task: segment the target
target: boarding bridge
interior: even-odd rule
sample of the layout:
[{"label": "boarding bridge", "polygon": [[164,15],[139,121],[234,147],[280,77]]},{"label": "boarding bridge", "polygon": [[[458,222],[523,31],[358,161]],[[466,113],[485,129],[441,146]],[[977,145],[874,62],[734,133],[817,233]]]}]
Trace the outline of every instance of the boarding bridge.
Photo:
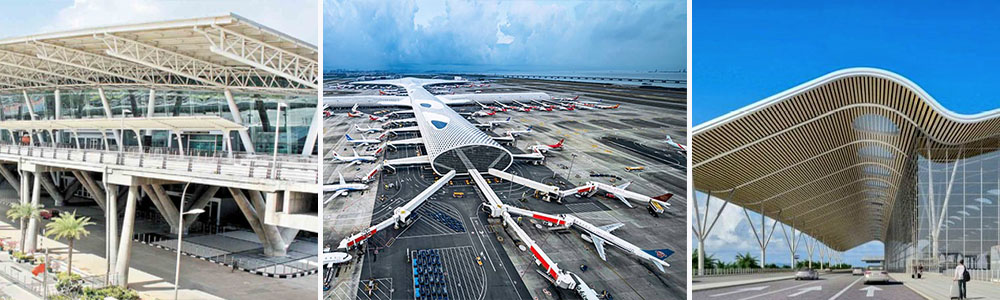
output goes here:
[{"label": "boarding bridge", "polygon": [[430,186],[412,199],[403,205],[394,209],[392,216],[385,220],[362,231],[345,238],[338,245],[338,250],[345,251],[359,245],[379,231],[389,227],[391,225],[396,229],[406,225],[410,222],[409,217],[416,208],[417,208],[454,177],[456,173],[452,170],[440,178]]},{"label": "boarding bridge", "polygon": [[489,174],[501,179],[510,181],[533,189],[539,192],[543,193],[542,200],[548,201],[555,200],[561,202],[562,197],[572,194],[575,191],[562,191],[557,187],[538,182],[527,178],[522,177],[500,170],[492,168],[488,170]]}]

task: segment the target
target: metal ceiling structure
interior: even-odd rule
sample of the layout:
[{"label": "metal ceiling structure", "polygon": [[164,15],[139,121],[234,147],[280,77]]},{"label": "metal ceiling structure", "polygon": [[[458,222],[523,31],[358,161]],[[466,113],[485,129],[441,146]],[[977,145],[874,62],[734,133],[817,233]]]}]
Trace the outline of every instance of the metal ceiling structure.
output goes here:
[{"label": "metal ceiling structure", "polygon": [[111,88],[190,89],[228,89],[259,93],[314,94],[319,87],[318,48],[234,14],[222,16],[104,27],[34,35],[0,40],[0,94],[37,90]]},{"label": "metal ceiling structure", "polygon": [[868,68],[852,68],[833,72],[693,128],[692,170],[695,189],[764,215],[799,229],[837,251],[844,251],[873,240],[885,241],[895,206],[913,207],[916,200],[917,158],[923,156],[939,162],[976,155],[980,148],[997,147],[1000,130],[1000,109],[972,115],[960,115],[946,109],[918,86],[902,76],[883,70]]}]

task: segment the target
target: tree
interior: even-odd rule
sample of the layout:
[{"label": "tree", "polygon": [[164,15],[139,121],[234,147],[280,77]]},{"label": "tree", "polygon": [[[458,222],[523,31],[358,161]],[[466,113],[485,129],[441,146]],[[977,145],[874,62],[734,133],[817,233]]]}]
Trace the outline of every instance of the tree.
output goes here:
[{"label": "tree", "polygon": [[[707,268],[723,268],[725,265],[711,254],[707,254],[705,258],[704,263]],[[692,262],[692,266],[696,266],[698,259],[698,252],[693,250]]]},{"label": "tree", "polygon": [[737,254],[735,260],[734,264],[739,268],[759,268],[758,259],[748,252],[744,254]]},{"label": "tree", "polygon": [[21,239],[19,244],[20,252],[24,252],[24,248],[26,236],[25,223],[27,219],[36,218],[40,215],[41,206],[28,203],[12,203],[6,214],[9,219],[19,221],[19,225]]},{"label": "tree", "polygon": [[50,223],[46,224],[46,236],[53,236],[57,239],[67,239],[69,243],[69,251],[67,272],[72,275],[72,265],[74,241],[87,236],[91,233],[85,227],[96,223],[91,222],[89,217],[77,217],[74,212],[66,214],[62,214],[58,217],[54,218]]}]

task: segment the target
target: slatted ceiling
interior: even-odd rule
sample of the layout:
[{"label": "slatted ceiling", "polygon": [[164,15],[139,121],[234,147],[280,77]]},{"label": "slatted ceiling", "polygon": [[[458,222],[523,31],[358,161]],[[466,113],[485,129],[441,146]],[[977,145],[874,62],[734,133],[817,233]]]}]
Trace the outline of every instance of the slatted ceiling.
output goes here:
[{"label": "slatted ceiling", "polygon": [[[974,121],[946,116],[935,108],[907,81],[897,75],[878,70],[854,69],[834,73],[782,96],[754,106],[751,112],[728,119],[709,122],[712,127],[696,128],[692,138],[695,188],[725,199],[732,188],[739,187],[731,202],[748,208],[764,214],[790,225],[793,216],[799,220],[823,220],[824,226],[803,226],[804,231],[815,237],[821,237],[834,249],[845,250],[873,239],[884,240],[894,206],[913,199],[916,149],[925,147],[927,136],[933,140],[932,147],[955,149],[946,153],[938,149],[930,153],[934,159],[945,161],[982,154],[984,148],[1000,146],[1000,117]],[[859,130],[854,127],[854,121],[864,114],[881,116],[894,123],[898,131],[894,134]],[[858,156],[861,147],[876,146],[891,149],[894,158],[884,159]],[[881,209],[873,208],[866,191],[880,190]],[[880,165],[890,170],[887,175],[865,173],[865,166]],[[884,182],[887,187],[879,189],[866,186],[867,179]],[[957,148],[962,146],[975,148],[958,153]],[[879,228],[880,236],[871,236],[874,228]],[[874,216],[880,216],[881,222],[874,221]]]}]

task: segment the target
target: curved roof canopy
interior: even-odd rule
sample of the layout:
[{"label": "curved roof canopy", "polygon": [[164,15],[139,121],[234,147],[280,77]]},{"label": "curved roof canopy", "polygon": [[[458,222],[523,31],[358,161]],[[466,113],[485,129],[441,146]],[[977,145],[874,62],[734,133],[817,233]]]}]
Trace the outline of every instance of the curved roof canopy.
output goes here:
[{"label": "curved roof canopy", "polygon": [[975,155],[979,148],[997,147],[1000,130],[1000,109],[973,115],[960,115],[947,110],[914,83],[894,73],[872,68],[852,68],[831,73],[695,127],[692,134],[694,152],[692,156],[694,188],[793,226],[840,252],[872,240],[886,241],[889,224],[906,218],[892,215],[898,206],[913,208],[916,202],[915,187],[918,155],[940,161]]},{"label": "curved roof canopy", "polygon": [[34,35],[0,40],[0,94],[19,92],[23,90],[84,89],[100,87],[126,88],[203,89],[228,89],[267,93],[313,94],[319,86],[318,51],[316,47],[236,15],[222,16],[104,27]]}]

